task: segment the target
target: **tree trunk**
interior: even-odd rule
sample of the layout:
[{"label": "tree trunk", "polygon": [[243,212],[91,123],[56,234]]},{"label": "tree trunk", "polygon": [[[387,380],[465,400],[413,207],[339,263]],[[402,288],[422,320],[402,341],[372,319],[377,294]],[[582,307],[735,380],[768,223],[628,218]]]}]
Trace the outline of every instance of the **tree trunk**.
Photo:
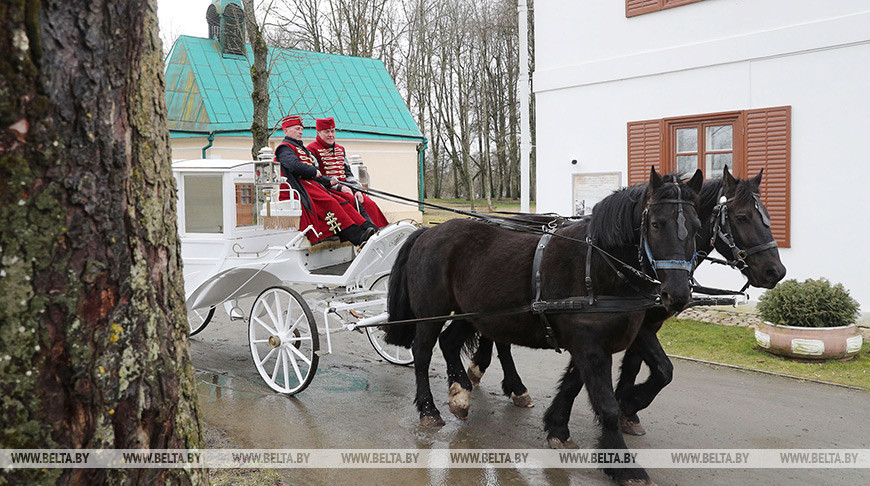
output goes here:
[{"label": "tree trunk", "polygon": [[269,88],[268,49],[262,31],[256,20],[254,4],[253,0],[243,0],[246,28],[253,52],[254,60],[251,70],[251,77],[253,88],[251,96],[253,105],[253,119],[251,129],[253,141],[252,148],[252,159],[257,160],[260,148],[268,146],[271,127],[268,122],[268,114],[270,101]]},{"label": "tree trunk", "polygon": [[[202,446],[195,387],[189,353],[176,222],[176,191],[171,173],[160,41],[154,0],[127,2],[100,0],[8,0],[0,8],[0,43],[5,53],[0,60],[0,201],[0,395],[0,437],[5,448],[193,448]],[[9,484],[153,484],[158,483],[197,484],[207,480],[199,469],[17,469],[2,472]]]}]

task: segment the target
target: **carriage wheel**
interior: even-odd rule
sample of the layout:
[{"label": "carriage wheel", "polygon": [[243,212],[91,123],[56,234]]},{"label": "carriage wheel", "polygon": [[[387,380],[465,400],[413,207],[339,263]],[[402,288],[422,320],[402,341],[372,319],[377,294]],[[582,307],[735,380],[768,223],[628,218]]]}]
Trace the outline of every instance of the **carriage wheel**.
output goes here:
[{"label": "carriage wheel", "polygon": [[253,305],[248,326],[249,342],[254,363],[261,377],[270,388],[278,392],[293,395],[305,389],[314,377],[318,363],[319,338],[315,318],[308,305],[298,292],[283,286],[277,286],[266,289],[258,296]]},{"label": "carriage wheel", "polygon": [[207,310],[195,309],[188,312],[188,318],[190,329],[190,336],[194,336],[203,330],[209,324],[215,313],[215,307],[211,307]]},{"label": "carriage wheel", "polygon": [[[374,326],[365,328],[368,338],[376,352],[388,362],[399,365],[409,365],[413,363],[413,355],[410,349],[399,346],[387,344],[384,340],[386,326]],[[371,290],[386,290],[389,279],[389,275],[384,275],[376,280],[369,289]],[[387,309],[378,309],[379,313]]]}]

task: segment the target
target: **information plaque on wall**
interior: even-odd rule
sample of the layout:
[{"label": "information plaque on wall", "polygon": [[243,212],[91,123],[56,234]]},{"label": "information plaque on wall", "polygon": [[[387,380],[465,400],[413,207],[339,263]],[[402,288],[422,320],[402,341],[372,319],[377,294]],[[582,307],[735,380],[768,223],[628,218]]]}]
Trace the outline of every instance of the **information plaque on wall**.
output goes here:
[{"label": "information plaque on wall", "polygon": [[592,214],[592,210],[594,205],[616,190],[621,188],[621,172],[609,172],[605,173],[596,173],[574,174],[573,179],[573,216],[580,216]]}]

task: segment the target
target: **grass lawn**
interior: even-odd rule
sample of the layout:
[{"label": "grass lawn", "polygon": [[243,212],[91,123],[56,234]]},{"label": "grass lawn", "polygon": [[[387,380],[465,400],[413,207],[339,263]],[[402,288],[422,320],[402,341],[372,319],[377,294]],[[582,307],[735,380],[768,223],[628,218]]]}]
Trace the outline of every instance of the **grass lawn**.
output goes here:
[{"label": "grass lawn", "polygon": [[[470,209],[470,202],[466,199],[458,199],[442,198],[436,199],[432,198],[428,198],[424,201],[444,206],[466,210]],[[493,199],[493,211],[512,211],[519,212],[521,205],[519,199]],[[487,210],[486,199],[475,199],[475,211],[483,211]],[[530,204],[530,211],[533,212],[535,207],[534,200]]]},{"label": "grass lawn", "polygon": [[797,361],[783,358],[766,353],[756,344],[753,328],[741,326],[726,326],[685,319],[669,319],[658,333],[659,339],[665,351],[669,354],[739,366],[750,369],[784,374],[804,378],[860,387],[870,392],[870,344],[865,343],[857,356],[849,361],[830,360],[824,361]]},{"label": "grass lawn", "polygon": [[[466,217],[446,210],[435,209],[426,207],[424,211],[424,223],[435,222],[442,222],[449,219]],[[470,201],[463,199],[427,199],[424,201],[446,207],[468,211],[470,210]],[[520,212],[520,201],[511,199],[493,199],[493,211],[514,212]],[[485,200],[475,200],[475,212],[488,212]],[[535,212],[535,207],[534,202],[530,202],[530,212]]]}]

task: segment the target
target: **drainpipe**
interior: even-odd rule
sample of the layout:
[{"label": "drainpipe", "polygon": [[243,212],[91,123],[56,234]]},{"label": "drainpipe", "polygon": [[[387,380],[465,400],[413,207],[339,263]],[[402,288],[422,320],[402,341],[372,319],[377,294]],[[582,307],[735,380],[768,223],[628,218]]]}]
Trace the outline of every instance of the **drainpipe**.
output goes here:
[{"label": "drainpipe", "polygon": [[519,66],[520,70],[519,78],[520,114],[520,168],[521,190],[520,198],[521,206],[520,212],[528,213],[530,209],[530,157],[531,141],[530,118],[530,80],[528,50],[528,6],[526,0],[518,0],[519,28]]},{"label": "drainpipe", "polygon": [[425,151],[428,146],[428,142],[424,137],[423,142],[417,145],[418,157],[418,173],[419,175],[418,182],[419,210],[422,212],[424,209],[423,203],[424,197],[424,173]]},{"label": "drainpipe", "polygon": [[208,148],[212,147],[215,136],[215,131],[211,131],[208,136],[207,141],[208,139],[208,144],[202,148],[202,159],[206,159],[206,153]]}]

